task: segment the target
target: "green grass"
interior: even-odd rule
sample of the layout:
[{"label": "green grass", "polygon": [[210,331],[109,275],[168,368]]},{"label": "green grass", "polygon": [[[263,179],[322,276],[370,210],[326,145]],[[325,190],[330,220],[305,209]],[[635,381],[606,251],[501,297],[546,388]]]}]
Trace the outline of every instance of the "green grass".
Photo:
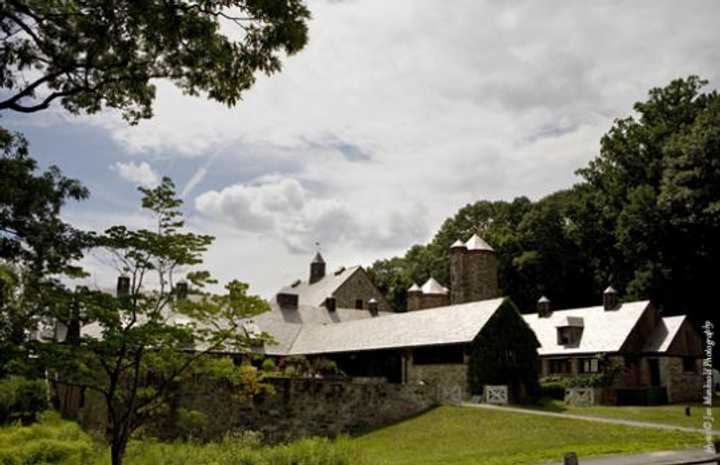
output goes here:
[{"label": "green grass", "polygon": [[581,457],[610,454],[639,452],[702,446],[703,437],[699,434],[625,427],[591,422],[487,410],[469,407],[441,407],[413,419],[365,435],[354,440],[366,454],[370,463],[394,465],[427,465],[432,464],[455,465],[485,464],[490,465],[511,465],[533,464],[560,460],[565,452],[574,451]]},{"label": "green grass", "polygon": [[[703,425],[703,417],[706,408],[698,404],[690,404],[691,410],[691,416],[686,416],[685,408],[688,404],[680,404],[657,406],[603,406],[581,407],[567,405],[562,401],[549,399],[541,403],[540,409],[548,411],[581,415],[593,416],[672,425],[702,429]],[[720,407],[713,407],[712,410],[714,418],[720,418]]]},{"label": "green grass", "polygon": [[[342,438],[336,441],[321,439],[308,439],[283,446],[263,447],[253,435],[229,436],[216,443],[198,444],[185,442],[163,443],[149,440],[131,442],[125,465],[417,465],[468,465],[472,464],[511,465],[533,464],[559,460],[565,452],[576,451],[581,457],[702,446],[703,437],[699,434],[636,428],[467,407],[440,407],[422,415],[352,439]],[[56,415],[45,415],[42,421],[29,427],[13,426],[0,428],[0,465],[56,464],[61,465],[109,465],[108,451],[73,423],[60,420]]]}]

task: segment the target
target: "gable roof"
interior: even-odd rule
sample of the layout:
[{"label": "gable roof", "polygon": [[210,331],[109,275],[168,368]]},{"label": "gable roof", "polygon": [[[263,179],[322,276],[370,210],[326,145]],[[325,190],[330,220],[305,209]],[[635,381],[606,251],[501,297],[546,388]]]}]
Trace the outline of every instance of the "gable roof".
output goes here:
[{"label": "gable roof", "polygon": [[667,352],[686,319],[686,315],[679,315],[681,316],[663,317],[660,323],[655,329],[643,348],[643,351],[648,352]]},{"label": "gable roof", "polygon": [[[599,306],[555,311],[548,317],[540,318],[537,313],[522,315],[535,333],[541,346],[538,350],[538,355],[559,355],[587,353],[616,352],[620,350],[638,321],[649,305],[649,301],[637,301],[639,302],[624,303],[616,310],[608,311],[604,310],[603,306]],[[567,326],[569,321],[579,321],[575,318],[581,318],[583,327],[583,331],[578,345],[569,347],[558,344],[557,335],[557,327]]]},{"label": "gable roof", "polygon": [[327,273],[323,278],[311,284],[307,281],[301,281],[294,286],[292,285],[282,288],[278,293],[293,294],[298,295],[300,305],[314,306],[318,307],[324,304],[325,299],[333,294],[339,288],[356,272],[361,268],[359,265],[347,268],[342,268],[334,272]]},{"label": "gable roof", "polygon": [[332,325],[303,325],[290,349],[290,354],[297,355],[346,352],[463,343],[471,342],[504,302],[504,297],[489,300],[403,313],[392,313],[379,317],[354,320]]}]

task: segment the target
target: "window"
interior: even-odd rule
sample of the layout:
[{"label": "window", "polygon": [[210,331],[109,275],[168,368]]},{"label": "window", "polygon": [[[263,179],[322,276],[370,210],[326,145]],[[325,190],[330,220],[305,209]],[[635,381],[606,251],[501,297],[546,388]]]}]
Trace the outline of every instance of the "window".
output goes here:
[{"label": "window", "polygon": [[426,347],[418,348],[413,351],[413,364],[417,365],[440,364],[460,364],[464,363],[464,351],[462,345],[447,345],[449,346]]},{"label": "window", "polygon": [[600,370],[600,361],[596,358],[587,358],[578,360],[580,373],[598,373]]},{"label": "window", "polygon": [[549,368],[550,374],[567,374],[571,373],[571,365],[569,359],[549,359]]},{"label": "window", "polygon": [[355,304],[355,309],[363,309],[363,300],[361,299],[356,299]]},{"label": "window", "polygon": [[579,345],[580,340],[582,333],[582,327],[567,326],[557,327],[557,341],[558,345],[569,346],[575,346]]},{"label": "window", "polygon": [[683,357],[683,371],[686,372],[692,372],[692,373],[696,372],[696,361],[694,357]]}]

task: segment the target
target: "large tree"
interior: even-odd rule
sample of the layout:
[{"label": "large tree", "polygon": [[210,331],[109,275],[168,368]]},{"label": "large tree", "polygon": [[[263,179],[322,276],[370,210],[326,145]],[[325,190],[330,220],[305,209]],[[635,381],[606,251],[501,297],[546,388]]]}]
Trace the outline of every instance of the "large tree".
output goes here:
[{"label": "large tree", "polygon": [[254,82],[256,71],[271,74],[280,70],[282,54],[294,54],[306,45],[309,13],[301,0],[110,0],[4,0],[0,5],[0,88],[2,92],[0,109],[28,113],[44,110],[56,99],[71,113],[100,111],[104,106],[120,109],[130,122],[152,116],[152,103],[155,96],[154,79],[169,79],[185,93],[193,95],[204,92],[209,98],[233,106]]},{"label": "large tree", "polygon": [[[141,189],[144,194],[142,205],[154,219],[154,228],[134,230],[121,226],[112,227],[97,238],[96,246],[107,252],[126,280],[117,294],[83,288],[71,291],[59,286],[49,286],[43,289],[45,320],[62,323],[65,330],[57,333],[56,339],[28,342],[29,352],[37,356],[40,365],[49,369],[53,379],[59,386],[75,386],[99,393],[104,401],[106,417],[105,436],[110,446],[112,465],[121,464],[130,435],[156,416],[165,406],[173,385],[207,355],[216,352],[247,351],[251,345],[265,340],[267,336],[242,328],[243,319],[267,310],[267,303],[259,297],[248,295],[248,285],[235,281],[229,282],[223,295],[204,292],[203,288],[214,281],[208,272],[197,268],[202,262],[202,255],[214,238],[183,230],[183,221],[179,209],[181,201],[176,198],[172,182],[166,178],[154,189]],[[182,275],[192,287],[190,295],[178,281]]]},{"label": "large tree", "polygon": [[665,87],[651,89],[648,100],[634,104],[636,115],[617,120],[609,132],[602,138],[600,155],[585,168],[579,171],[586,181],[581,245],[592,251],[598,274],[603,274],[631,298],[649,297],[671,312],[689,312],[697,319],[714,317],[707,303],[713,300],[713,284],[720,259],[720,109],[720,96],[715,92],[701,93],[706,82],[692,75],[686,79],[675,80]]}]

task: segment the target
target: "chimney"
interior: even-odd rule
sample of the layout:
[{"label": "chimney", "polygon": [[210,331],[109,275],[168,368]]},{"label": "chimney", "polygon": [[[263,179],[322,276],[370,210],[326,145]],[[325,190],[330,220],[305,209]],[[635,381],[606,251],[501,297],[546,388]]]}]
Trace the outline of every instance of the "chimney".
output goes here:
[{"label": "chimney", "polygon": [[368,300],[368,309],[371,315],[374,317],[378,316],[379,312],[379,308],[378,301],[374,298],[372,298]]},{"label": "chimney", "polygon": [[551,301],[544,295],[539,298],[537,302],[537,310],[539,318],[549,318],[552,314]]},{"label": "chimney", "polygon": [[422,297],[423,295],[421,288],[414,282],[407,292],[407,311],[421,310]]},{"label": "chimney", "polygon": [[118,277],[117,282],[116,297],[125,297],[129,296],[130,292],[130,277],[122,275]]},{"label": "chimney", "polygon": [[176,284],[175,289],[176,297],[178,300],[182,300],[187,298],[188,294],[188,283],[185,281],[180,281]]},{"label": "chimney", "polygon": [[324,260],[320,253],[318,252],[311,263],[310,268],[310,273],[309,284],[312,284],[322,279],[325,275],[326,269],[326,265]]},{"label": "chimney", "polygon": [[336,311],[337,307],[337,302],[335,297],[331,296],[330,296],[325,299],[325,306],[328,312],[332,312],[333,313]]},{"label": "chimney", "polygon": [[617,291],[611,286],[608,286],[603,293],[603,306],[605,311],[616,310],[619,306],[619,299]]}]

